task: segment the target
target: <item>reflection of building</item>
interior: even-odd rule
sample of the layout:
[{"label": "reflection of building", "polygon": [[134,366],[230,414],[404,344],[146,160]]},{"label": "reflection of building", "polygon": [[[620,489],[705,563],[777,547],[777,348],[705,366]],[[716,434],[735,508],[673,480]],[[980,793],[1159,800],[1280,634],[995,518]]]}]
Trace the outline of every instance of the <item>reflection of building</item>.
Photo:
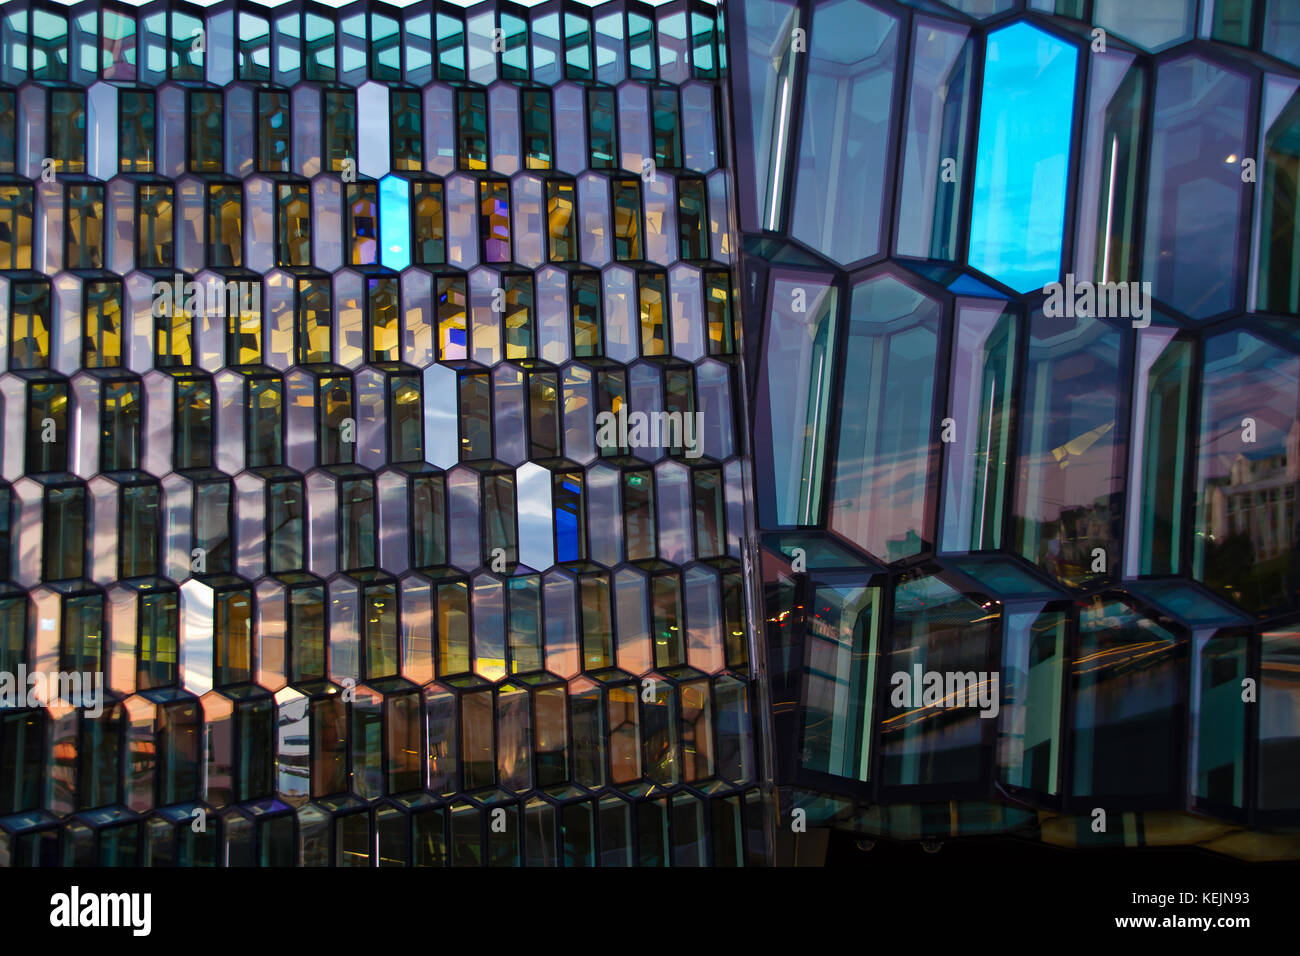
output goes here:
[{"label": "reflection of building", "polygon": [[1235,536],[1249,539],[1251,563],[1259,563],[1292,552],[1297,538],[1295,501],[1297,488],[1300,484],[1300,422],[1293,424],[1287,436],[1285,451],[1240,452],[1233,460],[1227,476],[1208,483],[1205,504],[1205,524],[1213,540],[1222,544]]},{"label": "reflection of building", "polygon": [[1063,582],[1082,585],[1097,575],[1092,567],[1099,562],[1094,550],[1100,548],[1106,555],[1112,542],[1117,539],[1116,526],[1123,513],[1116,508],[1118,495],[1099,498],[1090,506],[1062,509],[1058,520],[1046,526],[1039,549],[1038,566],[1049,575]]},{"label": "reflection of building", "polygon": [[[1288,680],[1299,613],[1300,425],[1281,451],[1256,455],[1221,424],[1258,416],[1275,449],[1300,408],[1292,173],[1300,141],[1300,25],[1290,3],[1236,5],[1243,13],[1152,18],[1141,4],[744,0],[582,4],[10,3],[0,16],[0,669],[61,663],[107,672],[112,695],[101,720],[54,707],[0,713],[0,864],[733,865],[787,860],[791,812],[865,835],[928,841],[996,832],[1095,844],[1087,815],[1110,807],[1113,843],[1213,839],[1227,853],[1281,853],[1266,828],[1300,824],[1297,712]],[[1150,325],[1046,314],[1042,287],[1068,273],[1090,282],[1151,281]],[[890,675],[918,667],[999,676],[999,715],[892,704]],[[703,416],[702,456],[672,445],[605,444],[599,415]],[[260,291],[235,313],[155,294],[155,284]],[[1244,718],[1241,681],[1261,683],[1261,720]],[[1238,159],[1261,137],[1259,180],[1249,187]],[[1112,52],[1093,57],[1087,38],[1104,28]]]},{"label": "reflection of building", "polygon": [[[800,844],[781,829],[791,810],[862,837],[931,840],[1007,832],[1069,845],[1200,842],[1239,855],[1297,855],[1284,839],[1255,831],[1300,822],[1300,786],[1282,763],[1300,736],[1288,691],[1269,681],[1269,733],[1255,727],[1241,701],[1242,682],[1290,665],[1285,639],[1300,618],[1300,570],[1293,500],[1300,469],[1300,339],[1295,332],[1294,180],[1300,97],[1262,109],[1252,82],[1296,84],[1300,50],[1263,38],[1267,68],[1242,53],[1258,28],[1300,28],[1300,15],[1276,7],[1199,30],[1190,15],[1156,22],[1136,5],[1089,4],[1082,24],[1059,12],[1068,5],[1032,2],[1032,21],[1014,4],[935,3],[908,13],[856,0],[748,0],[729,9],[737,157],[737,208],[753,408],[755,492],[768,633],[779,854]],[[913,664],[935,671],[999,671],[1003,698],[996,721],[936,708],[893,706],[886,676]],[[1043,287],[1066,278],[1093,283],[1151,281],[1151,307],[1145,316],[1046,315]],[[799,608],[831,606],[831,595],[854,597],[855,626],[833,638]],[[1238,165],[1262,123],[1275,179],[1253,192]],[[1286,443],[1283,454],[1256,455],[1227,424],[1256,420],[1261,448]],[[1102,28],[1120,56],[1093,57],[1080,36]],[[1088,815],[1101,806],[1124,832],[1093,836]],[[817,317],[790,307],[795,288],[817,295]],[[1253,234],[1247,207],[1257,199],[1269,228]],[[1247,302],[1247,263],[1258,263],[1260,281]],[[796,29],[807,29],[806,58],[794,52]]]}]

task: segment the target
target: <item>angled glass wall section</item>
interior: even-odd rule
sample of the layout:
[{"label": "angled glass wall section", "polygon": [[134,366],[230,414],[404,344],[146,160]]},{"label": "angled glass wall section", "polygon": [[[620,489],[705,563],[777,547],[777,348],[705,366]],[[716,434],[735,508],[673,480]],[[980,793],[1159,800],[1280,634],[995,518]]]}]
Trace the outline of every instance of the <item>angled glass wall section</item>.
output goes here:
[{"label": "angled glass wall section", "polygon": [[988,602],[973,600],[934,574],[901,579],[894,587],[892,626],[885,658],[889,693],[880,710],[882,784],[887,787],[932,786],[975,787],[988,772],[996,721],[983,715],[995,716],[1000,699],[990,662],[995,646],[995,615]]},{"label": "angled glass wall section", "polygon": [[888,125],[894,98],[895,69],[901,29],[898,19],[859,0],[841,0],[816,6],[808,33],[808,62],[798,146],[790,234],[838,263],[847,264],[875,255],[880,250],[886,191],[890,186]]},{"label": "angled glass wall section", "polygon": [[995,550],[1003,547],[1004,528],[1012,486],[1014,398],[1017,384],[1016,371],[1021,321],[1014,310],[996,300],[958,299],[949,389],[948,421],[939,424],[951,433],[939,436],[947,445],[943,477],[944,499],[940,544],[941,550],[957,552]]},{"label": "angled glass wall section", "polygon": [[883,562],[897,561],[933,548],[934,476],[936,440],[934,415],[936,372],[942,313],[938,303],[888,274],[857,283],[852,289],[846,330],[845,373],[839,393],[839,412],[828,527]]},{"label": "angled glass wall section", "polygon": [[1093,318],[1053,319],[1038,312],[1030,314],[1027,359],[1021,402],[1014,544],[1018,553],[1054,580],[1076,587],[1103,581],[1115,575],[1122,531],[1126,421],[1126,401],[1122,375],[1128,361],[1124,334],[1110,323]]},{"label": "angled glass wall section", "polygon": [[1294,760],[1300,747],[1300,683],[1297,679],[1296,665],[1300,662],[1300,635],[1293,626],[1265,630],[1261,636],[1260,711],[1258,730],[1259,758],[1257,766],[1258,810],[1265,818],[1286,819],[1300,803],[1300,783],[1294,773]]},{"label": "angled glass wall section", "polygon": [[1246,156],[1252,83],[1245,74],[1200,57],[1186,56],[1163,63],[1156,69],[1150,164],[1144,227],[1143,280],[1150,281],[1154,297],[1194,319],[1207,319],[1240,307],[1246,263],[1238,240],[1248,197],[1241,163]]},{"label": "angled glass wall section", "polygon": [[867,781],[871,765],[871,723],[874,706],[880,618],[880,594],[877,588],[821,586],[813,590],[811,612],[807,620],[801,746],[801,768],[858,781]]},{"label": "angled glass wall section", "polygon": [[1188,642],[1186,637],[1166,628],[1127,599],[1096,596],[1080,614],[1077,650],[1071,672],[1074,746],[1070,796],[1085,801],[1103,798],[1112,806],[1161,805],[1180,798],[1185,764],[1185,721]]},{"label": "angled glass wall section", "polygon": [[1176,338],[1176,329],[1154,326],[1137,333],[1135,381],[1133,395],[1133,463],[1131,467],[1126,538],[1126,573],[1144,575],[1178,574],[1184,568],[1184,552],[1190,542],[1187,514],[1187,487],[1193,463],[1190,419],[1194,406],[1191,378],[1193,371],[1193,344],[1185,338]]},{"label": "angled glass wall section", "polygon": [[1262,334],[1244,330],[1216,335],[1206,340],[1200,399],[1193,574],[1214,593],[1256,614],[1294,609],[1297,603],[1296,520],[1295,498],[1300,479],[1297,457],[1300,452],[1300,361],[1295,334],[1285,323],[1260,321],[1257,326]]},{"label": "angled glass wall section", "polygon": [[837,333],[837,289],[816,274],[777,273],[771,284],[769,322],[764,356],[759,375],[759,399],[755,428],[769,457],[760,476],[759,490],[764,522],[779,526],[818,524],[821,520],[830,411],[835,384],[833,372]]},{"label": "angled glass wall section", "polygon": [[[754,14],[756,31],[728,34],[740,183],[739,309],[753,366],[754,468],[775,772],[782,806],[859,837],[936,841],[969,833],[1009,833],[1085,847],[1123,842],[1208,840],[1228,854],[1289,853],[1270,828],[1300,819],[1285,761],[1294,738],[1285,673],[1297,604],[1293,556],[1300,338],[1280,317],[1297,313],[1295,100],[1300,94],[1295,19],[1280,4],[949,1],[864,12],[869,4],[814,0],[804,5],[746,5],[729,27]],[[874,686],[856,689],[834,661],[853,643],[828,623],[846,594],[872,593]],[[860,228],[849,237],[838,229],[845,198],[834,163],[839,147],[871,134],[873,149],[856,151]],[[873,708],[868,768],[844,763],[836,734]],[[997,689],[989,720],[949,703],[947,679]],[[842,107],[833,95],[861,83],[891,100],[886,121]],[[811,275],[842,311],[826,326],[793,304]],[[841,51],[848,27],[828,37],[821,24],[862,23],[852,55]],[[792,133],[778,157],[795,179],[772,174],[775,136]],[[1089,827],[1095,808],[1108,811],[1108,833]],[[930,669],[943,681],[928,701],[923,688]],[[1253,710],[1247,694],[1256,675],[1263,705]],[[877,185],[888,193],[877,221]]]},{"label": "angled glass wall section", "polygon": [[1141,158],[1146,125],[1143,107],[1150,87],[1147,69],[1135,56],[1117,50],[1090,59],[1086,111],[1079,168],[1080,192],[1077,208],[1077,233],[1074,270],[1076,277],[1102,282],[1133,281],[1140,277],[1139,220],[1143,205],[1139,201],[1143,191]]},{"label": "angled glass wall section", "polygon": [[970,135],[974,94],[974,44],[967,29],[949,22],[918,17],[913,20],[911,43],[911,76],[908,91],[901,177],[898,189],[897,235],[894,248],[896,255],[941,260],[956,260],[959,253],[962,190],[970,168]]},{"label": "angled glass wall section", "polygon": [[1255,253],[1257,261],[1255,307],[1262,311],[1292,314],[1300,313],[1300,221],[1297,217],[1297,204],[1300,200],[1300,81],[1290,78],[1265,75],[1261,114],[1263,142],[1260,176],[1262,206]]}]

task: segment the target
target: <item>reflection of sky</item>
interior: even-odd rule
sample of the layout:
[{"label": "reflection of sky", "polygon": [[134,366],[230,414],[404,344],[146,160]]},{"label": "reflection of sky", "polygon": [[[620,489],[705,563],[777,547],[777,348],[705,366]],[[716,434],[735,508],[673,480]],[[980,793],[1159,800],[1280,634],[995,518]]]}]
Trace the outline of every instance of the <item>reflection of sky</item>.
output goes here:
[{"label": "reflection of sky", "polygon": [[[1206,349],[1206,379],[1208,384],[1203,398],[1201,446],[1206,477],[1221,478],[1228,475],[1234,461],[1242,454],[1254,460],[1287,453],[1288,437],[1296,420],[1295,410],[1300,400],[1300,360],[1253,335],[1246,333],[1228,334],[1212,339]],[[1255,422],[1255,442],[1248,447],[1242,440],[1244,420],[1248,417]]]},{"label": "reflection of sky", "polygon": [[393,176],[385,176],[379,185],[381,263],[385,266],[400,271],[410,265],[410,239],[409,186],[406,180]]},{"label": "reflection of sky", "polygon": [[535,463],[528,462],[518,468],[516,477],[518,526],[519,530],[518,551],[520,562],[532,568],[542,570],[551,567],[556,561],[552,532],[552,512],[551,473]]},{"label": "reflection of sky", "polygon": [[1074,47],[1022,22],[990,35],[987,49],[977,152],[971,228],[970,263],[1022,293],[1039,287],[1059,277],[1077,58]]}]

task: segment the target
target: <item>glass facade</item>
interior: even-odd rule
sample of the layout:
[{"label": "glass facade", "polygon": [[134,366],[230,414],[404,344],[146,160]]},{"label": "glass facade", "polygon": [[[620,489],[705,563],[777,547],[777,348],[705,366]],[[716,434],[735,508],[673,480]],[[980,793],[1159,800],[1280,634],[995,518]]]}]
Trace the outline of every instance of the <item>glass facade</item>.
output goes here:
[{"label": "glass facade", "polygon": [[1300,256],[1295,213],[1300,165],[1300,18],[1284,0],[1044,0],[448,3],[72,3],[15,0],[0,10],[0,865],[93,866],[738,866],[807,859],[807,827],[912,841],[1007,833],[1064,846],[1196,843],[1239,857],[1300,856],[1277,834],[1300,823],[1300,696],[1290,644],[1300,623]]},{"label": "glass facade", "polygon": [[0,670],[99,675],[98,707],[55,683],[36,697],[0,698],[0,865],[740,865],[768,860],[747,579],[744,416],[725,129],[724,32],[715,6],[448,4],[164,4],[6,4],[0,11],[0,383],[4,420]]},{"label": "glass facade", "polygon": [[969,835],[1009,834],[1069,847],[1194,844],[1246,858],[1294,857],[1300,793],[1281,767],[1295,755],[1297,686],[1273,663],[1300,618],[1293,506],[1300,444],[1296,281],[1286,138],[1300,87],[1298,48],[1270,34],[1295,27],[1293,3],[1212,0],[1146,4],[1025,0],[899,4],[864,0],[751,0],[727,5],[743,347],[751,381],[757,577],[768,683],[777,860],[797,858],[801,825],[933,844]]}]

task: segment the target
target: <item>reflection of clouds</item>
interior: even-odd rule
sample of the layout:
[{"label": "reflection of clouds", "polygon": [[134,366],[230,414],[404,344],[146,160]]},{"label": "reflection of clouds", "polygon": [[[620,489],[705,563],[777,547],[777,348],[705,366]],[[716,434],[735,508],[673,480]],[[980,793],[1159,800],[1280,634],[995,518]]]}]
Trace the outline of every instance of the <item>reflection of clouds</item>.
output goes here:
[{"label": "reflection of clouds", "polygon": [[554,564],[554,542],[553,538],[551,472],[530,461],[518,468],[516,475],[517,491],[517,506],[519,534],[519,559],[521,563],[537,570],[546,570]]},{"label": "reflection of clouds", "polygon": [[191,578],[180,587],[181,634],[179,658],[182,682],[185,689],[197,695],[202,695],[213,688],[214,635],[214,593],[211,587]]},{"label": "reflection of clouds", "polygon": [[926,491],[929,480],[929,445],[919,444],[920,453],[896,456],[876,455],[870,463],[846,463],[843,455],[839,460],[833,490],[835,494],[831,507],[831,528],[851,539],[870,553],[887,557],[891,544],[907,541],[910,533],[920,536],[925,522]]},{"label": "reflection of clouds", "polygon": [[976,152],[971,229],[971,264],[1023,293],[1054,279],[1059,270],[1077,58],[1073,47],[1023,22],[989,35],[983,85],[980,132]]},{"label": "reflection of clouds", "polygon": [[450,468],[458,462],[459,454],[458,446],[459,424],[457,420],[457,375],[455,369],[435,364],[424,371],[424,428],[426,460],[442,468]]}]

